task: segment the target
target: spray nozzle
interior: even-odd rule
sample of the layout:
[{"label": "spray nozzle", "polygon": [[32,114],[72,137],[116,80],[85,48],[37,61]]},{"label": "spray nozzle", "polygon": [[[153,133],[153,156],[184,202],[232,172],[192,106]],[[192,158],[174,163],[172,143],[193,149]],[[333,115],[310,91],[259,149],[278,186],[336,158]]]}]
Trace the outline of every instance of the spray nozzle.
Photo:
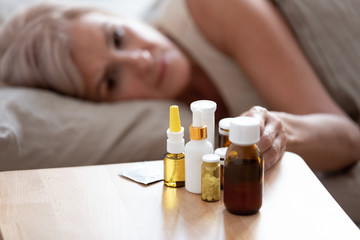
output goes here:
[{"label": "spray nozzle", "polygon": [[207,126],[204,124],[203,119],[203,114],[201,110],[199,109],[197,109],[193,111],[193,120],[192,124],[189,128],[190,134],[190,139],[195,140],[199,140],[206,139],[207,137]]},{"label": "spray nozzle", "polygon": [[170,132],[180,132],[181,130],[181,124],[180,120],[179,109],[177,105],[173,105],[171,106],[170,107],[170,111],[169,126]]},{"label": "spray nozzle", "polygon": [[167,144],[167,151],[174,154],[181,153],[184,151],[184,137],[183,139],[184,133],[184,129],[181,125],[180,119],[179,108],[177,105],[172,105],[171,107],[170,105],[169,116],[169,128],[167,131],[167,137],[168,135]]},{"label": "spray nozzle", "polygon": [[198,128],[203,126],[204,125],[203,122],[203,115],[201,110],[200,109],[196,109],[193,113],[193,121],[192,125],[193,127],[197,127]]}]

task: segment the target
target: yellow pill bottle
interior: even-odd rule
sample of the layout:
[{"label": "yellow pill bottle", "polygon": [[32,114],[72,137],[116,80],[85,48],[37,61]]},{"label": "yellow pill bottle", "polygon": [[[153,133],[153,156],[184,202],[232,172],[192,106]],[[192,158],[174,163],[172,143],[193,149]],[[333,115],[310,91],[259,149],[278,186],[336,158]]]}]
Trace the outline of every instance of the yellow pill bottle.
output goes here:
[{"label": "yellow pill bottle", "polygon": [[215,202],[220,200],[220,162],[219,164],[220,159],[219,155],[215,154],[206,154],[202,156],[202,160],[203,160],[201,168],[201,192],[202,200],[209,202]]}]

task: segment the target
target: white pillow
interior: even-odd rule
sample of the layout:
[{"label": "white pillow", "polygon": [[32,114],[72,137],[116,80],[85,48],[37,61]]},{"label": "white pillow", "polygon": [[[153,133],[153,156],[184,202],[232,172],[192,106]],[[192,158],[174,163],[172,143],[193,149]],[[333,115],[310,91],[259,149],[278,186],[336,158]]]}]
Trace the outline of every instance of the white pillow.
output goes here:
[{"label": "white pillow", "polygon": [[[187,129],[191,122],[191,112],[187,106],[173,101],[133,101],[121,103],[102,103],[98,104],[79,100],[43,90],[24,88],[5,88],[0,88],[0,170],[60,167],[82,165],[115,163],[162,159],[166,149],[166,131],[168,127],[169,106],[178,103],[180,110],[182,125]],[[185,130],[187,141],[189,132]]]}]

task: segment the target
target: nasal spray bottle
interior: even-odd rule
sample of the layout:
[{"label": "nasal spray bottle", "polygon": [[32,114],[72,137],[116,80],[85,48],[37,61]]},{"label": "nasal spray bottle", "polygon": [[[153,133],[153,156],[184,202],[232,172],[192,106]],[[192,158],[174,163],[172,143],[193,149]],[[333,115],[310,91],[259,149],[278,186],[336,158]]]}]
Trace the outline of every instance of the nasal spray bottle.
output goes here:
[{"label": "nasal spray bottle", "polygon": [[185,184],[185,169],[184,146],[184,129],[181,125],[180,121],[179,108],[175,105],[170,106],[169,128],[167,131],[168,140],[167,138],[167,153],[164,159],[164,182],[166,186],[171,187],[183,187]]},{"label": "nasal spray bottle", "polygon": [[199,109],[195,109],[193,112],[193,124],[189,127],[190,135],[190,141],[186,144],[185,149],[185,189],[190,192],[198,194],[201,194],[201,175],[202,155],[213,153],[213,147],[211,143],[207,139],[207,126],[203,122],[203,112]]}]

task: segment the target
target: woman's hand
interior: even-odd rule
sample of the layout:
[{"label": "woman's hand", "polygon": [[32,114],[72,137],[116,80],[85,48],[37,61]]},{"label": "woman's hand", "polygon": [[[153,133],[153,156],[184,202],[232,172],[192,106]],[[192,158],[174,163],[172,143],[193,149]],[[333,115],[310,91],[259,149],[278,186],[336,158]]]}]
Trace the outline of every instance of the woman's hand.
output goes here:
[{"label": "woman's hand", "polygon": [[262,151],[265,165],[265,170],[269,169],[279,161],[282,157],[285,151],[286,147],[287,139],[283,125],[281,120],[273,113],[262,107],[254,106],[248,111],[242,114],[242,116],[247,116],[257,118],[260,122],[260,140],[258,144],[257,144],[261,151]]}]

